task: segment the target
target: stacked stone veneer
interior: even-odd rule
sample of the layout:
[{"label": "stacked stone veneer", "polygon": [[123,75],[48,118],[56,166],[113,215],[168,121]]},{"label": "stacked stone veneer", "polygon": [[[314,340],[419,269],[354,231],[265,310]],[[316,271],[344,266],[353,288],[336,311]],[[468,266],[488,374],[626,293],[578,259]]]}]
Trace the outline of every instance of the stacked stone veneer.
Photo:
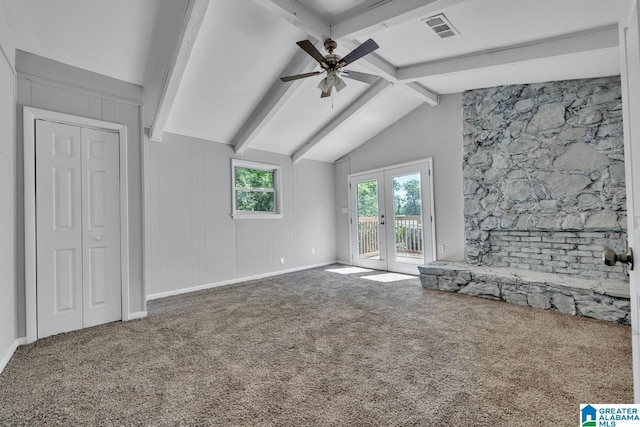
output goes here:
[{"label": "stacked stone veneer", "polygon": [[505,266],[555,273],[628,280],[623,267],[606,268],[599,257],[606,246],[622,252],[626,247],[626,212],[621,92],[619,77],[507,86],[469,91],[463,94],[464,140],[463,167],[465,210],[466,261],[471,264]]}]

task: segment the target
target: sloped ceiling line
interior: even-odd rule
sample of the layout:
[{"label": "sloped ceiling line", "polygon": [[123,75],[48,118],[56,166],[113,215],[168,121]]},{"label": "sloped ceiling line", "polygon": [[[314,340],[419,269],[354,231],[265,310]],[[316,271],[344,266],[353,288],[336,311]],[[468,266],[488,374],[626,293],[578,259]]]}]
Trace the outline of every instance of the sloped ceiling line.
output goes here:
[{"label": "sloped ceiling line", "polygon": [[[465,0],[396,0],[346,19],[350,23],[348,29],[366,36],[360,26],[364,25],[372,31],[378,31],[382,27],[367,24],[370,20],[381,18],[388,22],[386,26],[397,25],[415,17],[417,13],[429,13],[424,10],[437,10]],[[304,31],[311,36],[318,40],[324,40],[329,37],[339,39],[332,34],[332,25],[317,17],[315,13],[294,0],[253,0],[259,5]],[[397,68],[374,53],[360,59],[359,63],[394,84],[404,84],[397,79]],[[416,84],[408,87],[414,95],[433,106],[438,104],[438,94],[422,86],[415,90]],[[339,43],[350,51],[360,44],[346,37],[340,37]],[[382,8],[382,12],[376,11]]]},{"label": "sloped ceiling line", "polygon": [[387,89],[393,86],[390,82],[382,78],[380,78],[368,88],[353,102],[335,117],[306,142],[292,155],[292,159],[295,164],[304,158],[306,153],[328,136],[335,131],[369,103],[382,94]]},{"label": "sloped ceiling line", "polygon": [[372,33],[422,17],[467,0],[401,0],[399,1],[390,1],[339,22],[331,24],[331,35],[336,39],[346,38],[350,39],[354,39],[365,36]]},{"label": "sloped ceiling line", "polygon": [[[299,80],[294,81],[289,84],[282,84],[281,80],[276,80],[272,85],[265,95],[261,100],[232,140],[232,144],[234,144],[236,154],[243,154],[244,150],[249,147],[255,137],[269,121],[280,109],[303,81]],[[317,63],[305,52],[301,50],[293,56],[293,58],[280,74],[284,76],[306,73],[311,71],[316,67]],[[313,38],[312,43],[317,43]]]},{"label": "sloped ceiling line", "polygon": [[[364,34],[370,31],[376,31],[387,26],[400,24],[422,14],[458,3],[465,0],[425,0],[407,0],[390,2],[345,20],[345,25],[341,27],[345,34]],[[315,40],[324,40],[331,37],[333,27],[316,16],[314,12],[294,0],[254,0],[255,3],[304,31]],[[276,82],[270,89],[265,97],[251,114],[249,120],[240,130],[234,139],[236,153],[240,154],[249,147],[257,134],[269,121],[290,96],[295,87],[283,88],[281,82]],[[415,82],[403,83],[397,80],[397,68],[375,54],[371,54],[359,60],[362,65],[386,80],[384,87],[400,84],[424,102],[434,106],[438,104],[439,98],[437,94]],[[370,88],[328,124],[336,123],[336,118],[341,124],[378,96],[364,96],[378,91],[380,86]],[[308,150],[330,134],[326,126],[293,154],[294,161],[300,160]],[[284,70],[283,75],[297,74],[311,70],[306,68],[299,72],[296,66],[298,53],[290,63],[291,69]],[[346,37],[341,37],[340,44],[348,50],[352,50],[360,44]],[[380,19],[385,23],[380,25],[370,25],[374,21],[380,24]],[[311,69],[316,64],[311,63]]]},{"label": "sloped ceiling line", "polygon": [[460,56],[398,68],[398,79],[403,82],[411,82],[427,77],[468,71],[500,65],[510,64],[554,56],[558,56],[610,48],[619,46],[618,26],[614,24],[589,30],[518,45]]},{"label": "sloped ceiling line", "polygon": [[158,141],[162,141],[162,136],[166,126],[173,103],[177,94],[194,45],[205,17],[208,8],[211,0],[189,0],[183,20],[181,31],[163,82],[156,114],[152,123],[150,133],[151,140]]}]

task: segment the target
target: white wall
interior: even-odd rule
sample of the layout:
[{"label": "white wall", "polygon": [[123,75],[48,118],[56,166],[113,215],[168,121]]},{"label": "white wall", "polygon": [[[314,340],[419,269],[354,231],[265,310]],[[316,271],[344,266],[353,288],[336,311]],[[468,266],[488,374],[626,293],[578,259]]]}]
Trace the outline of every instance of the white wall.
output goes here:
[{"label": "white wall", "polygon": [[464,260],[464,228],[463,205],[462,168],[463,145],[462,136],[462,103],[460,94],[442,96],[438,106],[432,107],[425,105],[420,107],[341,159],[336,168],[336,204],[338,255],[341,262],[349,263],[348,217],[341,209],[348,206],[347,175],[427,158],[433,158],[433,175],[435,206],[436,240],[438,245],[445,245],[445,255],[438,255],[438,259],[457,260]]},{"label": "white wall", "polygon": [[[16,69],[18,73],[17,90],[17,166],[16,170],[18,199],[17,216],[17,228],[19,237],[24,234],[23,212],[23,165],[22,108],[27,106],[127,125],[128,149],[128,176],[130,260],[130,313],[136,313],[146,310],[146,303],[143,279],[142,186],[142,149],[141,145],[142,135],[142,88],[138,86],[17,50],[16,55]],[[24,286],[20,285],[18,294],[19,328],[20,336],[25,336],[25,313]],[[17,280],[19,284],[24,284],[24,240],[17,239],[18,255]]]},{"label": "white wall", "polygon": [[15,120],[16,78],[13,64],[15,57],[15,52],[4,16],[3,6],[0,1],[0,373],[14,351],[18,335],[18,317],[16,307],[17,303],[18,285],[16,278],[17,249],[16,244],[16,181],[15,170],[16,158],[15,135]]},{"label": "white wall", "polygon": [[[335,231],[334,164],[306,160],[293,166],[290,157],[250,149],[241,157],[235,156],[232,146],[190,137],[165,133],[162,142],[149,141],[148,159],[149,189],[147,210],[150,221],[148,229],[150,239],[148,294],[155,297],[201,286],[335,261]],[[234,220],[231,216],[231,157],[281,166],[283,179],[283,219]],[[279,264],[282,257],[286,260],[284,265]]]}]

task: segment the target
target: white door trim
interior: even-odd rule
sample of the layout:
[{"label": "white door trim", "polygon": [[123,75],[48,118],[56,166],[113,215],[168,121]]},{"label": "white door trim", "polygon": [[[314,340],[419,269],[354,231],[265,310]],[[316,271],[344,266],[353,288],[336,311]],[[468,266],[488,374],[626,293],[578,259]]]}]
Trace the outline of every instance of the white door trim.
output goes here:
[{"label": "white door trim", "polygon": [[[429,193],[428,203],[430,204],[427,209],[423,206],[423,213],[428,212],[431,220],[430,229],[432,238],[431,241],[431,254],[433,259],[437,260],[437,243],[435,209],[433,165],[433,158],[430,157],[409,162],[353,173],[347,175],[348,202],[349,216],[349,239],[350,265],[354,264],[354,257],[357,253],[357,248],[353,249],[355,244],[353,237],[354,232],[353,227],[353,218],[356,213],[354,208],[352,192],[349,186],[352,180],[364,176],[388,171],[401,168],[426,164],[429,171],[429,185],[428,189]],[[423,187],[422,194],[423,198],[425,189]],[[426,238],[423,244],[427,245]]]},{"label": "white door trim", "polygon": [[25,232],[25,293],[26,315],[26,342],[31,343],[37,340],[36,265],[36,214],[35,181],[35,120],[43,120],[83,127],[95,128],[117,132],[119,136],[120,154],[120,219],[122,307],[122,321],[130,320],[129,293],[129,241],[128,218],[128,186],[127,163],[127,129],[125,125],[113,123],[24,106],[23,114],[24,138],[24,188]]}]

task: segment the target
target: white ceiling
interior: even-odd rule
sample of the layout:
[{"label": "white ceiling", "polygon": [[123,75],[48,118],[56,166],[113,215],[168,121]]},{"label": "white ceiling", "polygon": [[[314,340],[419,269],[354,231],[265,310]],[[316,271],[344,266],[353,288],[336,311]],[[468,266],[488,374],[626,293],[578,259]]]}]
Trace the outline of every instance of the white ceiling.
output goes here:
[{"label": "white ceiling", "polygon": [[[438,36],[420,19],[414,19],[402,25],[394,26],[375,33],[375,39],[381,47],[378,54],[396,66],[400,67],[477,52],[531,42],[617,23],[618,12],[610,0],[469,0],[452,5],[442,11],[455,28],[460,32],[460,36],[442,39]],[[369,37],[359,37],[360,43]]]},{"label": "white ceiling", "polygon": [[188,0],[0,0],[2,2],[15,47],[22,50],[77,67],[143,86],[145,90],[144,100],[146,107],[145,121],[147,125],[152,120],[165,72],[167,68]]},{"label": "white ceiling", "polygon": [[[432,103],[439,95],[498,85],[614,75],[619,73],[615,2],[607,0],[211,0],[186,66],[179,89],[169,105],[171,112],[163,130],[235,145],[239,152],[251,148],[322,161],[334,161],[374,136],[426,101]],[[165,75],[171,71],[172,52],[180,46],[179,31],[184,28],[187,4],[204,0],[2,0],[16,48],[144,86],[145,98],[145,125],[151,126]],[[322,76],[282,84],[277,77],[320,68],[294,42],[305,39],[322,40],[331,35],[337,39],[341,56],[371,36],[381,47],[349,68],[382,76],[385,80],[370,85],[347,79],[347,88],[327,99],[320,99],[316,85]],[[437,13],[444,13],[461,35],[441,40],[422,20]]]}]

